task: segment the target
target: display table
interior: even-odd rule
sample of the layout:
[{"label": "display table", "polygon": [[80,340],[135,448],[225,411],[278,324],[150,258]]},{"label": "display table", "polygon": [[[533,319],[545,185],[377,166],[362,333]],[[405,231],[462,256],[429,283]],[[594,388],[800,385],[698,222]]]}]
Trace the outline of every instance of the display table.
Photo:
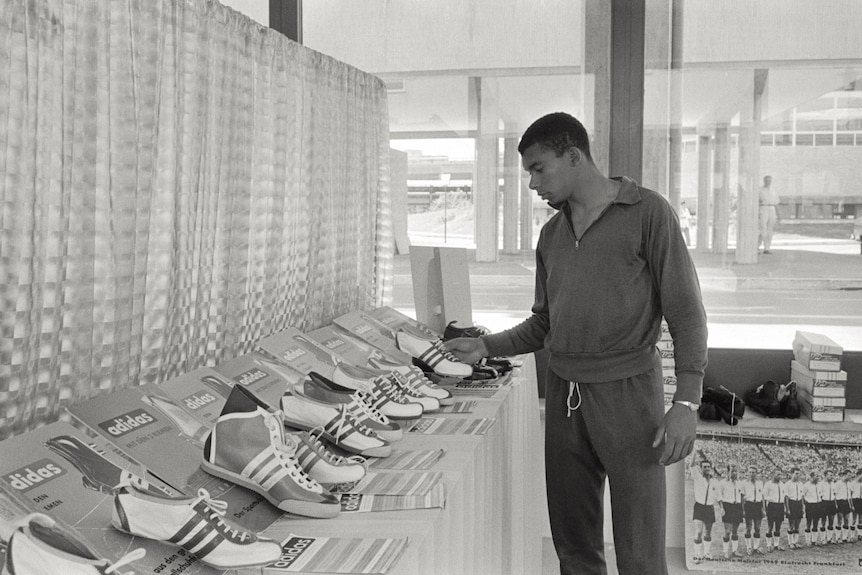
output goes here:
[{"label": "display table", "polygon": [[476,409],[472,413],[431,415],[450,418],[496,418],[496,423],[483,435],[427,435],[409,433],[393,446],[400,450],[445,449],[445,454],[430,471],[442,471],[446,494],[445,509],[357,513],[342,513],[338,518],[322,520],[284,516],[266,530],[266,535],[281,540],[290,534],[325,537],[409,538],[408,546],[390,573],[395,575],[438,574],[490,575],[535,573],[541,571],[541,541],[546,508],[541,453],[543,447],[538,399],[535,389],[535,363],[532,355],[524,357],[524,365],[516,373],[511,383],[489,400],[460,395],[455,401],[477,401]]}]

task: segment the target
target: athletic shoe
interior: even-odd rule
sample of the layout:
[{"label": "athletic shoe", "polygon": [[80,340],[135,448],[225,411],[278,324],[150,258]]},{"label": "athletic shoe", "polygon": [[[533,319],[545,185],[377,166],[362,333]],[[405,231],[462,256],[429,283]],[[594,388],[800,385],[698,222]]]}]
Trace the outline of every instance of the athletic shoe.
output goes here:
[{"label": "athletic shoe", "polygon": [[425,376],[424,372],[419,367],[405,365],[383,359],[372,359],[368,362],[374,367],[383,370],[387,370],[400,373],[406,379],[407,385],[424,395],[430,397],[437,399],[441,405],[450,405],[455,401],[450,392],[438,386]]},{"label": "athletic shoe", "polygon": [[319,429],[317,433],[304,431],[289,432],[285,435],[287,440],[294,439],[297,443],[295,456],[304,470],[314,479],[325,486],[357,482],[365,476],[366,472],[365,459],[360,456],[343,457],[330,451],[319,437]]},{"label": "athletic shoe", "polygon": [[332,404],[345,404],[349,414],[371,429],[386,441],[397,441],[403,438],[403,430],[398,424],[393,422],[385,415],[372,405],[371,400],[365,392],[344,387],[313,371],[303,383],[302,391],[306,396],[319,401]]},{"label": "athletic shoe", "polygon": [[396,335],[396,341],[398,348],[425,363],[437,373],[441,375],[457,377],[470,377],[474,371],[471,366],[462,362],[449,352],[442,349],[440,339],[428,340],[417,330],[408,331],[406,326],[400,329]]},{"label": "athletic shoe", "polygon": [[490,334],[490,329],[480,326],[468,326],[464,327],[457,325],[457,320],[453,320],[447,324],[444,330],[443,339],[445,341],[452,339],[464,337],[477,338],[481,336]]},{"label": "athletic shoe", "polygon": [[307,474],[300,465],[295,456],[294,443],[285,441],[284,422],[280,412],[272,412],[248,390],[239,385],[234,387],[204,446],[204,458],[201,466],[204,471],[261,494],[271,503],[283,511],[305,516],[326,518],[337,516],[341,508],[338,499]]},{"label": "athletic shoe", "polygon": [[368,457],[385,457],[391,454],[391,445],[347,412],[346,404],[331,404],[318,401],[296,391],[288,391],[281,397],[281,409],[284,415],[284,421],[289,425],[299,429],[310,430],[321,428],[321,436],[331,443],[353,453]]},{"label": "athletic shoe", "polygon": [[206,565],[219,569],[231,569],[263,565],[274,562],[280,558],[282,546],[276,541],[256,535],[229,524],[224,519],[228,503],[220,500],[213,500],[205,489],[199,489],[196,498],[172,499],[152,496],[138,491],[133,488],[123,488],[115,495],[111,522],[115,528],[131,535],[169,543],[185,549]]},{"label": "athletic shoe", "polygon": [[421,404],[409,401],[400,389],[385,372],[339,363],[334,370],[332,381],[346,388],[362,391],[366,394],[375,408],[391,419],[414,419],[420,417],[424,411]]},{"label": "athletic shoe", "polygon": [[154,494],[170,496],[171,493],[155,485],[151,484],[144,478],[118,466],[107,459],[92,447],[74,436],[60,435],[48,439],[45,443],[47,447],[64,458],[70,463],[81,473],[83,486],[88,489],[111,495],[123,485],[132,484],[139,489]]},{"label": "athletic shoe", "polygon": [[84,543],[59,528],[54,520],[44,514],[36,513],[25,517],[22,524],[12,532],[7,545],[5,561],[0,571],[1,575],[98,575],[121,575],[120,568],[142,558],[146,553],[144,549],[136,549],[114,562],[97,557]]}]

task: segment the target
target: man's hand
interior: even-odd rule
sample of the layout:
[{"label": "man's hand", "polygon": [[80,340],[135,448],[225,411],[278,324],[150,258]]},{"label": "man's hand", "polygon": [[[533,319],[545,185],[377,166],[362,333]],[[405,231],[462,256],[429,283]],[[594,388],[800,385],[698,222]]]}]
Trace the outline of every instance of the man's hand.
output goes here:
[{"label": "man's hand", "polygon": [[442,343],[443,349],[450,352],[463,362],[472,365],[488,355],[488,351],[485,345],[480,338],[464,337],[449,340]]},{"label": "man's hand", "polygon": [[697,413],[682,405],[674,404],[665,415],[658,429],[652,447],[656,448],[664,442],[664,447],[659,462],[664,465],[671,465],[683,459],[691,453],[693,448],[697,422]]}]

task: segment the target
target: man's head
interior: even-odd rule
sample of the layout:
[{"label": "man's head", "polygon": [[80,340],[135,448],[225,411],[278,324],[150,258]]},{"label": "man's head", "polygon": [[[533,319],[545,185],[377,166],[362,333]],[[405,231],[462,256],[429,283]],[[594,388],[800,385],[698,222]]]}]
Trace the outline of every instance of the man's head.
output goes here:
[{"label": "man's head", "polygon": [[537,192],[540,198],[546,201],[555,208],[559,208],[567,202],[591,189],[591,184],[599,174],[590,156],[588,139],[586,131],[580,122],[568,114],[556,113],[541,117],[529,127],[523,135],[518,149],[521,154],[523,169],[530,174],[529,187]]},{"label": "man's head", "polygon": [[711,462],[703,459],[700,463],[700,469],[702,474],[706,477],[711,477],[713,469]]},{"label": "man's head", "polygon": [[765,187],[769,187],[771,185],[772,177],[769,175],[765,176],[764,175],[763,182]]}]

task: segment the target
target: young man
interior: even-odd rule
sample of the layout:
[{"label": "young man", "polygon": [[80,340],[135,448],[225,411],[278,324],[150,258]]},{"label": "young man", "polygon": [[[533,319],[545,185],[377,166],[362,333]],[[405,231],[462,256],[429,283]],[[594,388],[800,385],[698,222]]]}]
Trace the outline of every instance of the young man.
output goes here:
[{"label": "young man", "polygon": [[810,546],[820,544],[820,535],[819,526],[822,519],[822,508],[820,502],[819,477],[816,471],[810,471],[809,480],[803,485],[803,499],[805,512],[806,526],[805,533],[806,543]]},{"label": "young man", "polygon": [[[444,347],[469,364],[487,356],[507,356],[548,348],[550,358],[546,381],[546,476],[551,528],[563,575],[605,573],[603,530],[603,486],[609,479],[617,563],[622,573],[667,574],[665,554],[665,467],[682,459],[692,451],[706,357],[706,322],[698,280],[674,210],[664,198],[626,178],[607,178],[593,162],[587,132],[578,120],[561,112],[542,117],[526,130],[519,145],[523,166],[530,176],[530,188],[559,211],[544,225],[536,249],[536,293],[531,318],[503,333],[450,340]],[[672,407],[665,413],[662,368],[657,348],[663,316],[667,321],[674,342],[677,389]]]},{"label": "young man", "polygon": [[[788,519],[788,536],[789,546],[792,550],[801,548],[799,540],[799,530],[803,514],[803,498],[805,485],[801,480],[801,471],[799,467],[793,466],[790,471],[790,478],[784,485],[783,489],[784,495],[785,513]],[[806,542],[811,543],[807,541],[809,530],[806,528]]]},{"label": "young man", "polygon": [[851,541],[856,541],[862,538],[862,468],[855,472],[853,480],[849,484],[849,488],[851,500],[851,505],[853,509],[851,520]]},{"label": "young man", "polygon": [[729,560],[733,557],[740,557],[744,555],[738,550],[739,542],[738,532],[743,519],[743,486],[739,479],[736,465],[731,463],[727,467],[727,471],[720,488],[719,500],[722,512],[722,520],[724,528],[723,544],[724,558]]},{"label": "young man", "polygon": [[714,507],[717,501],[719,481],[713,474],[712,464],[705,459],[690,467],[694,490],[694,501],[692,517],[694,524],[694,560],[698,563],[705,559],[708,560],[712,559],[711,546],[712,541],[711,536],[712,527],[715,521],[715,511]]},{"label": "young man", "polygon": [[[780,541],[781,528],[785,515],[785,498],[784,487],[781,481],[781,471],[777,469],[773,472],[772,480],[768,482],[764,486],[764,496],[765,512],[767,520],[767,551],[771,552],[774,550],[785,550]],[[788,533],[788,540],[792,539]]]},{"label": "young man", "polygon": [[749,555],[755,552],[763,553],[760,543],[760,534],[761,526],[764,515],[764,483],[758,476],[758,472],[756,466],[749,466],[749,474],[747,479],[741,482],[743,494],[743,512],[745,524],[745,542],[746,550]]}]

